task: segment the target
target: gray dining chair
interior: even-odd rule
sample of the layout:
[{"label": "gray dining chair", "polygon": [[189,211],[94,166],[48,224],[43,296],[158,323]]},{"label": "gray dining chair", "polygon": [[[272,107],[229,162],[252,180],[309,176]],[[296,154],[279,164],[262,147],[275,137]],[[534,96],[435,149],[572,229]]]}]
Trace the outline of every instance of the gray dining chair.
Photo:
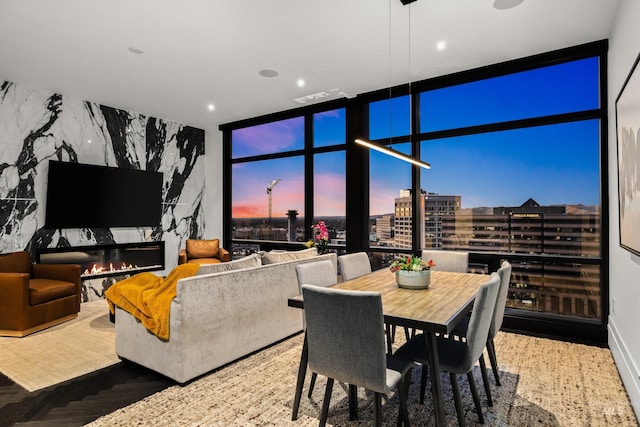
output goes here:
[{"label": "gray dining chair", "polygon": [[329,286],[337,284],[337,272],[334,263],[330,260],[321,260],[323,261],[318,261],[301,264],[296,265],[296,271],[299,287],[301,288],[302,284],[307,284],[319,286]]},{"label": "gray dining chair", "polygon": [[[301,290],[302,284],[306,284],[325,287],[335,285],[337,282],[337,272],[334,263],[330,260],[322,260],[324,261],[319,261],[296,265],[296,272],[299,286]],[[308,394],[310,398],[313,392],[317,377],[317,373],[312,371]]]},{"label": "gray dining chair", "polygon": [[[367,252],[358,252],[356,253],[342,255],[338,257],[338,267],[341,274],[342,280],[346,281],[372,272],[370,261]],[[388,353],[392,353],[392,344],[395,339],[395,326],[385,325],[385,331],[387,338],[387,349]],[[408,333],[405,327],[405,333],[408,334]]]},{"label": "gray dining chair", "polygon": [[440,250],[422,250],[421,256],[424,261],[433,260],[436,265],[432,269],[439,271],[456,272],[460,272],[464,273],[468,272],[469,256],[468,252]]},{"label": "gray dining chair", "polygon": [[[465,425],[460,393],[457,378],[457,374],[466,374],[480,423],[484,423],[484,418],[472,370],[476,362],[482,358],[484,349],[490,329],[500,284],[500,276],[496,273],[492,273],[488,280],[479,289],[475,299],[468,326],[466,340],[462,341],[455,340],[441,336],[436,336],[437,348],[441,370],[449,372],[451,384],[459,425]],[[426,340],[424,334],[418,334],[396,351],[396,355],[409,358],[423,365],[422,370],[427,369],[428,363]],[[433,376],[440,373],[432,373]]]},{"label": "gray dining chair", "polygon": [[382,394],[389,395],[396,387],[400,404],[398,422],[404,422],[405,427],[410,425],[407,407],[408,383],[413,365],[412,361],[399,356],[386,354],[383,327],[384,322],[381,295],[377,292],[351,291],[303,284],[302,291],[307,328],[308,364],[312,371],[327,377],[327,382],[319,425],[324,426],[327,420],[334,380],[365,388],[374,392],[374,417],[376,426],[382,426],[381,403]]},{"label": "gray dining chair", "polygon": [[[501,263],[501,267],[496,271],[500,277],[500,287],[486,345],[487,351],[495,379],[496,385],[501,386],[494,342],[495,337],[502,327],[507,297],[511,279],[512,265],[506,260]],[[462,337],[466,337],[468,327],[469,317],[466,317],[453,331],[451,335]],[[486,366],[480,366],[484,370],[483,379],[485,382],[485,389],[488,389],[488,383],[486,370]],[[488,391],[488,397],[490,392]]]},{"label": "gray dining chair", "polygon": [[338,267],[343,280],[349,280],[372,272],[370,261],[367,252],[358,252],[356,253],[342,255],[338,257]]}]

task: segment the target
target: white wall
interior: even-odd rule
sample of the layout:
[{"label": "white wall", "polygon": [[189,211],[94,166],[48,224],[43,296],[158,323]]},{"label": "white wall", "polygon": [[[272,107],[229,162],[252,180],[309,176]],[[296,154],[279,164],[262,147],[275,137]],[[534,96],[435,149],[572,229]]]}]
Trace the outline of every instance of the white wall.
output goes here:
[{"label": "white wall", "polygon": [[608,166],[609,170],[610,250],[610,263],[609,286],[610,294],[609,345],[637,416],[640,417],[640,316],[640,259],[619,246],[619,225],[616,132],[615,111],[615,100],[636,58],[640,52],[640,27],[638,23],[640,16],[640,2],[636,0],[620,0],[617,16],[611,33],[608,60],[609,120]]},{"label": "white wall", "polygon": [[217,127],[205,129],[205,183],[204,206],[205,229],[204,236],[207,239],[222,238],[223,222],[223,208],[222,204],[223,194],[223,184],[222,133]]}]

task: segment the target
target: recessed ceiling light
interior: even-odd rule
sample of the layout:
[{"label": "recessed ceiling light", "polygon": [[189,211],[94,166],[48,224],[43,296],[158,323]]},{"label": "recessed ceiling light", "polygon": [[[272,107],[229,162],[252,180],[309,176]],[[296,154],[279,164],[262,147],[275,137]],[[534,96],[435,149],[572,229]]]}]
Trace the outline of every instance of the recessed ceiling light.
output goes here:
[{"label": "recessed ceiling light", "polygon": [[264,70],[260,70],[259,73],[261,76],[270,78],[278,76],[278,72],[276,70],[268,69],[262,69]]},{"label": "recessed ceiling light", "polygon": [[442,51],[446,49],[446,43],[443,39],[442,41],[439,41],[436,43],[436,47],[438,51]]},{"label": "recessed ceiling light", "polygon": [[494,0],[493,7],[496,9],[503,10],[513,8],[521,4],[524,0]]},{"label": "recessed ceiling light", "polygon": [[127,49],[131,52],[131,53],[139,55],[144,53],[144,51],[138,48],[132,46]]},{"label": "recessed ceiling light", "polygon": [[88,138],[87,143],[91,144],[93,142],[91,141],[93,140],[89,139]]},{"label": "recessed ceiling light", "polygon": [[298,79],[297,82],[297,86],[300,87],[304,87],[305,85],[306,84],[304,79]]},{"label": "recessed ceiling light", "polygon": [[208,110],[210,111],[214,111],[215,110],[215,106],[213,104],[209,104],[208,106]]}]

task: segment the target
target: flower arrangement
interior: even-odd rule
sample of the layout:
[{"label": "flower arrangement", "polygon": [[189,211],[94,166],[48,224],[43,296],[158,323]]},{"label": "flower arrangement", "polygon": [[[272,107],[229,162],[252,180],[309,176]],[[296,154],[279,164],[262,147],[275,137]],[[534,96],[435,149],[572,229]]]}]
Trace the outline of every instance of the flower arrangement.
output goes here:
[{"label": "flower arrangement", "polygon": [[390,272],[405,271],[412,271],[416,272],[429,270],[436,265],[434,261],[430,260],[427,262],[425,262],[419,257],[410,256],[406,258],[396,258],[393,262],[390,267]]},{"label": "flower arrangement", "polygon": [[312,226],[314,237],[305,243],[305,246],[309,248],[316,246],[319,254],[326,253],[329,242],[329,233],[324,221],[319,221],[318,223]]}]

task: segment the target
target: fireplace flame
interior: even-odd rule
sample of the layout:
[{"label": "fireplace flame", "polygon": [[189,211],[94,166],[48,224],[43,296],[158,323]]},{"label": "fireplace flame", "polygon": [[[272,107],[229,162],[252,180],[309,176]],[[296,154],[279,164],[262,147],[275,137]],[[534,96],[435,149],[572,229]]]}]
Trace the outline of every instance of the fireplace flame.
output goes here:
[{"label": "fireplace flame", "polygon": [[108,273],[116,272],[120,272],[132,270],[140,268],[139,266],[130,264],[123,263],[118,267],[114,267],[113,263],[109,263],[109,266],[107,267],[94,264],[89,268],[85,269],[83,273],[84,276],[89,275],[95,275],[110,272]]}]

